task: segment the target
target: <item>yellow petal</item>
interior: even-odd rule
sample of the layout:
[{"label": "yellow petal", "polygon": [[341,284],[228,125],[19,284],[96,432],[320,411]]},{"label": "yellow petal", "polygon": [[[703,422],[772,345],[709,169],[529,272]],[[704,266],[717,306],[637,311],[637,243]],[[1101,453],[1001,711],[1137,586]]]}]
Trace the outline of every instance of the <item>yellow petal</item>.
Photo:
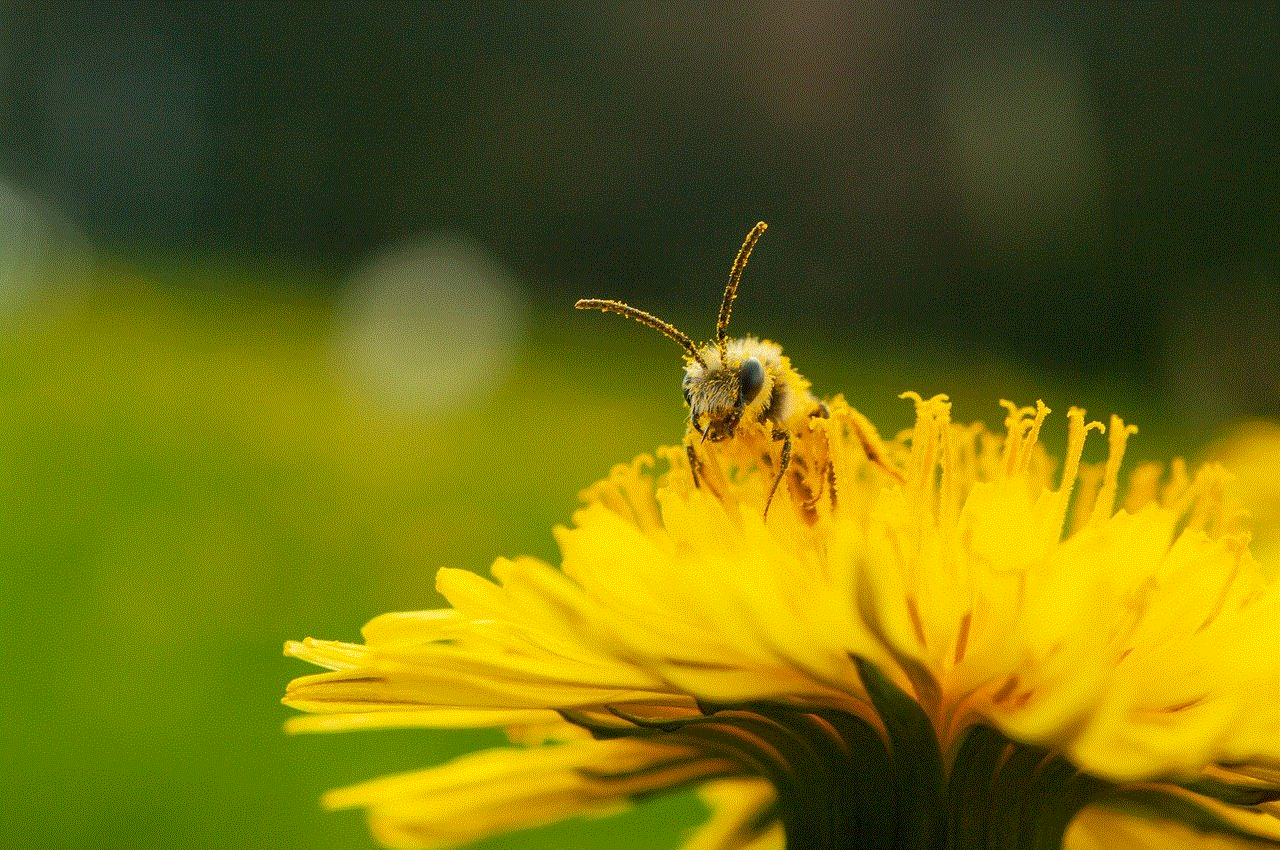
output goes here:
[{"label": "yellow petal", "polygon": [[610,741],[582,741],[531,749],[497,749],[466,756],[437,768],[387,777],[327,793],[323,801],[328,808],[368,807],[371,825],[380,841],[390,847],[411,850],[453,847],[501,832],[532,827],[574,816],[611,814],[628,805],[630,798],[645,791],[732,772],[733,767],[685,748],[656,745],[646,741],[627,739]]}]

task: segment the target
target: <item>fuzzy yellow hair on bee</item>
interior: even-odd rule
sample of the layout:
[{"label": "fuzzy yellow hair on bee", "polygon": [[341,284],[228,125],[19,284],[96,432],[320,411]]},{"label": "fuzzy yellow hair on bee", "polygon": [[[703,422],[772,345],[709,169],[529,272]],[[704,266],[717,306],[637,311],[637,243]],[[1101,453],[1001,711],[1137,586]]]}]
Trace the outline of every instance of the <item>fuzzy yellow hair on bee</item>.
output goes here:
[{"label": "fuzzy yellow hair on bee", "polygon": [[658,331],[681,345],[687,354],[682,394],[691,413],[685,443],[695,484],[698,480],[698,460],[693,437],[695,433],[703,440],[718,441],[733,438],[741,421],[758,422],[772,427],[772,440],[782,442],[778,466],[764,507],[765,516],[790,463],[793,437],[809,417],[828,415],[827,407],[809,392],[809,382],[793,368],[777,344],[752,337],[728,338],[727,329],[742,273],[755,245],[768,226],[759,221],[747,235],[733,263],[720,307],[714,341],[699,346],[672,324],[622,302],[602,299],[577,300],[575,307],[617,313]]}]

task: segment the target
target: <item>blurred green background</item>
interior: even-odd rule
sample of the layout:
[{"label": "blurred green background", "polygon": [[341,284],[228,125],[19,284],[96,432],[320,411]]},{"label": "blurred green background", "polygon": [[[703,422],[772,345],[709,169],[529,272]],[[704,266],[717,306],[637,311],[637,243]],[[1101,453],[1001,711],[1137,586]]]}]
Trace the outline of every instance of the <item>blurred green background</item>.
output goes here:
[{"label": "blurred green background", "polygon": [[[287,680],[309,668],[279,655],[285,638],[351,638],[377,612],[438,606],[432,576],[440,565],[484,570],[496,555],[555,556],[549,529],[570,516],[578,490],[619,462],[682,436],[678,349],[644,328],[570,308],[577,296],[621,297],[708,336],[726,271],[744,233],[759,218],[771,224],[748,269],[733,327],[778,338],[821,394],[843,393],[890,434],[911,421],[900,390],[951,393],[959,419],[1002,420],[997,398],[1119,413],[1143,427],[1131,450],[1140,459],[1187,453],[1241,417],[1280,415],[1280,167],[1277,17],[1273,6],[956,6],[818,3],[521,7],[395,4],[5,4],[0,14],[0,622],[13,655],[2,671],[0,844],[28,848],[370,848],[360,816],[319,811],[324,788],[436,762],[498,739],[470,733],[388,732],[285,738],[278,698]],[[671,847],[702,810],[679,794],[614,821],[575,823],[487,842],[488,848]]]}]

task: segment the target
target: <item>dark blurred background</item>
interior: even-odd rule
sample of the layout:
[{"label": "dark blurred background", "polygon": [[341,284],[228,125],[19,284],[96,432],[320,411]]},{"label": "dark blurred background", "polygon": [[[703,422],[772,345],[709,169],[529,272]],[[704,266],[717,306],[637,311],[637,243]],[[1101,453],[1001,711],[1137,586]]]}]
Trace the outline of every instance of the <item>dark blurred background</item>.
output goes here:
[{"label": "dark blurred background", "polygon": [[[3,686],[11,762],[0,830],[20,847],[367,847],[357,819],[313,810],[320,789],[475,747],[476,737],[414,734],[283,740],[276,694],[301,667],[275,657],[284,637],[354,638],[360,622],[384,609],[432,606],[436,566],[484,567],[497,554],[554,555],[547,529],[570,514],[576,491],[618,461],[681,436],[678,350],[647,330],[570,308],[578,296],[621,297],[707,337],[729,264],[745,231],[759,218],[771,224],[748,269],[734,327],[779,338],[822,394],[842,391],[892,433],[909,422],[898,391],[950,392],[961,418],[1001,419],[997,398],[1119,412],[1144,427],[1139,457],[1186,452],[1242,417],[1280,415],[1280,18],[1274,5],[1026,4],[999,6],[809,3],[541,5],[7,2],[0,10],[0,374],[9,409],[0,414],[0,552],[7,563],[1,617],[16,655]],[[492,843],[493,847],[619,846],[621,831],[589,824]],[[674,840],[699,811],[687,798],[633,816]]]},{"label": "dark blurred background", "polygon": [[[4,171],[14,187],[53,205],[99,246],[273,259],[343,270],[390,244],[430,229],[462,230],[498,256],[531,289],[556,299],[601,293],[704,316],[713,306],[735,241],[759,217],[775,224],[763,252],[772,268],[746,291],[759,314],[803,322],[825,336],[926,337],[943,346],[976,346],[1084,379],[1095,369],[1211,385],[1230,412],[1276,412],[1280,396],[1272,348],[1275,310],[1280,167],[1280,62],[1275,5],[1023,5],[993,9],[917,4],[750,4],[492,7],[483,4],[9,4],[3,58]],[[1199,376],[1168,374],[1188,355]],[[342,274],[315,279],[315,286],[341,286]]]}]

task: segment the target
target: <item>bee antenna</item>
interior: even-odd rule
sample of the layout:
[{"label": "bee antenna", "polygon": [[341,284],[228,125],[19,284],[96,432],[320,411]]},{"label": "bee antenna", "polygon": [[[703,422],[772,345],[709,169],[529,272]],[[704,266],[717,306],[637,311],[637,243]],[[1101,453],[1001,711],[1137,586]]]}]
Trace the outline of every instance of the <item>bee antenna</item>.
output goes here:
[{"label": "bee antenna", "polygon": [[581,299],[574,304],[577,309],[589,309],[617,313],[656,330],[680,344],[691,358],[705,369],[707,364],[690,338],[673,325],[651,314],[619,301],[600,299]]},{"label": "bee antenna", "polygon": [[727,329],[741,276],[754,246],[767,227],[766,223],[762,221],[756,224],[747,235],[732,265],[728,282],[723,295],[716,328],[716,341],[722,360],[726,357]]}]

